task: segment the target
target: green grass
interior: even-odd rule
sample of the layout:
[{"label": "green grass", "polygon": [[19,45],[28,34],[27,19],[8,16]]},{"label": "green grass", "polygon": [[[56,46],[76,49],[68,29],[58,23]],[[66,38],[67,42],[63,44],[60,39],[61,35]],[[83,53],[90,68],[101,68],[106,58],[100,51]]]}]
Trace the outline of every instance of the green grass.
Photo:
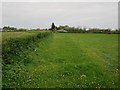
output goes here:
[{"label": "green grass", "polygon": [[[34,50],[29,50],[23,49],[24,53],[27,53],[28,59],[31,59],[31,62],[26,65],[22,62],[14,65],[14,66],[15,67],[8,71],[6,77],[3,76],[3,87],[20,88],[83,88],[113,88],[118,88],[119,84],[118,83],[118,35],[116,34],[90,34],[60,33],[55,33],[54,36],[50,36],[46,38],[44,38],[40,41],[35,44],[33,44]],[[109,52],[110,50],[110,65],[112,65],[115,67],[109,66],[109,71],[107,71],[107,66],[108,60]],[[9,65],[7,66],[9,67],[13,67],[13,65]],[[86,75],[86,77],[82,77],[82,75]],[[23,56],[21,51],[21,55]]]}]

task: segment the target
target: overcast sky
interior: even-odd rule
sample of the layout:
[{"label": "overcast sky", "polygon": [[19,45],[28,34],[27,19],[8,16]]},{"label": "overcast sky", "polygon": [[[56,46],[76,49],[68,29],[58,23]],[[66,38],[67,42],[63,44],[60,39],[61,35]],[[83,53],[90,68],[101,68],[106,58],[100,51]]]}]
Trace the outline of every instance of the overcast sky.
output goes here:
[{"label": "overcast sky", "polygon": [[2,25],[5,26],[13,26],[18,28],[22,28],[21,27],[30,29],[31,28],[50,28],[52,22],[54,22],[56,26],[62,25],[66,25],[78,27],[79,26],[83,27],[85,26],[89,28],[90,27],[109,28],[118,28],[118,3],[116,2],[3,2],[2,7]]}]

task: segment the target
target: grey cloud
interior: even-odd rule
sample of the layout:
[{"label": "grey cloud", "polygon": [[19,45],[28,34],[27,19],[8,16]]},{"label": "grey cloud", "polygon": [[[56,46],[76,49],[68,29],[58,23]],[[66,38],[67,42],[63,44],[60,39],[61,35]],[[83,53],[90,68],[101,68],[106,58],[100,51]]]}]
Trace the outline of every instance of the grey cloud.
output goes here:
[{"label": "grey cloud", "polygon": [[26,2],[21,3],[21,2],[14,3],[12,2],[4,2],[3,5],[3,26],[6,25],[14,26],[18,27],[35,28],[49,28],[52,22],[55,22],[56,25],[63,25],[76,26],[74,27],[81,26],[93,27],[110,28],[118,28],[118,22],[117,24],[118,18],[118,6],[117,2],[108,2],[110,3],[103,2],[105,3],[97,2],[88,2],[82,3],[84,2],[64,3],[51,3],[46,2],[46,3],[39,2],[33,3],[35,2],[30,3]]}]

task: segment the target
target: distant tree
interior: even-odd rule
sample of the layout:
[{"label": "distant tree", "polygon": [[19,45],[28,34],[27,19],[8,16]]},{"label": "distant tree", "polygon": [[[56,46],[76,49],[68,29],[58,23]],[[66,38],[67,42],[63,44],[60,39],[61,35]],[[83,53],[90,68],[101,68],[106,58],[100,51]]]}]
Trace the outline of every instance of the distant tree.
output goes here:
[{"label": "distant tree", "polygon": [[87,27],[84,27],[83,30],[86,31]]},{"label": "distant tree", "polygon": [[69,27],[68,25],[63,26],[66,27],[64,29],[68,31]]},{"label": "distant tree", "polygon": [[35,29],[39,31],[41,29],[39,28]]},{"label": "distant tree", "polygon": [[26,29],[20,28],[19,31],[24,31]]},{"label": "distant tree", "polygon": [[4,26],[3,29],[3,30],[12,31],[10,30],[15,31],[17,30],[17,28],[8,26]]},{"label": "distant tree", "polygon": [[8,26],[4,26],[3,29],[8,30],[11,28]]},{"label": "distant tree", "polygon": [[10,27],[10,30],[15,31],[18,29],[14,27]]},{"label": "distant tree", "polygon": [[53,32],[55,28],[54,22],[53,22],[51,28]]}]

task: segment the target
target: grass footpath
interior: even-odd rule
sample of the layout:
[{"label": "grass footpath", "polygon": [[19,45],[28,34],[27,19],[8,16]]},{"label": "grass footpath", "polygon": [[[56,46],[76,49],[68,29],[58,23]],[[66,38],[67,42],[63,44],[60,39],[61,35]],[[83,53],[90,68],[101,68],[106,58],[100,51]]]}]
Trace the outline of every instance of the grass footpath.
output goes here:
[{"label": "grass footpath", "polygon": [[[116,34],[86,34],[66,33],[55,33],[54,36],[50,36],[49,38],[44,38],[39,42],[35,44],[34,49],[33,51],[24,49],[23,51],[31,54],[26,55],[31,59],[31,62],[25,65],[24,64],[24,63],[17,64],[13,69],[8,72],[7,72],[9,76],[3,77],[3,88],[10,88],[8,87],[15,88],[118,88],[119,84],[118,83],[118,68],[119,70],[118,63],[118,35]],[[107,66],[108,60],[109,52],[110,50],[110,62],[109,71],[107,71]],[[13,72],[16,71],[16,73]]]}]

